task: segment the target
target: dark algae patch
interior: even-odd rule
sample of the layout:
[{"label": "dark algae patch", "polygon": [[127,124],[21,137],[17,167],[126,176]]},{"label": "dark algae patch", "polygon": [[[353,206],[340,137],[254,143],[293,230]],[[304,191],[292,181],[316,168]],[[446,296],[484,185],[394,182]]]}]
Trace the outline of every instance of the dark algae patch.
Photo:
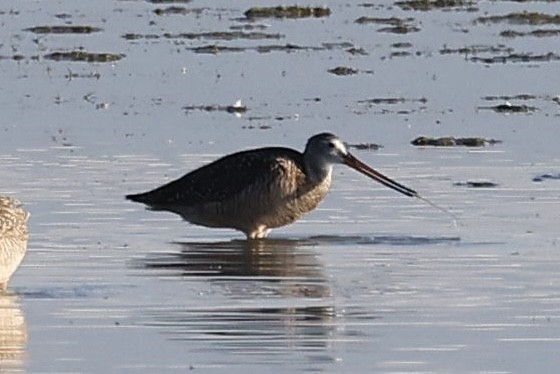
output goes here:
[{"label": "dark algae patch", "polygon": [[487,139],[479,137],[460,138],[450,137],[431,138],[429,137],[421,136],[411,141],[411,144],[415,146],[424,146],[447,147],[463,146],[470,147],[482,147],[488,144],[492,145],[494,144],[501,143],[501,141],[493,139]]},{"label": "dark algae patch", "polygon": [[482,53],[511,53],[515,50],[512,48],[502,44],[500,44],[496,46],[484,45],[474,45],[457,48],[451,48],[446,46],[440,49],[439,53],[443,55],[452,54],[470,55],[474,55]]},{"label": "dark algae patch", "polygon": [[319,7],[283,6],[277,6],[275,7],[253,7],[247,10],[244,14],[248,19],[267,18],[288,18],[292,19],[303,18],[310,18],[312,17],[317,18],[330,16],[331,10],[326,7]]},{"label": "dark algae patch", "polygon": [[499,63],[504,64],[509,62],[514,63],[548,62],[560,60],[560,55],[551,52],[544,54],[518,53],[512,53],[508,55],[500,56],[485,57],[473,56],[468,60],[475,62],[481,62],[487,64],[494,64]]},{"label": "dark algae patch", "polygon": [[[367,108],[376,108],[380,107],[380,109],[373,109],[381,111],[379,113],[395,113],[401,115],[407,115],[414,112],[423,111],[426,107],[427,99],[422,97],[418,98],[392,97],[382,97],[378,98],[370,98],[356,101],[357,104],[363,105]],[[413,107],[409,108],[412,103]]]},{"label": "dark algae patch", "polygon": [[411,23],[415,20],[412,18],[405,18],[389,17],[387,18],[371,17],[364,16],[359,18],[354,21],[355,23],[363,25],[368,24],[376,24],[387,25],[387,27],[384,27],[377,30],[379,32],[385,32],[399,34],[405,34],[414,32],[418,32],[421,30]]},{"label": "dark algae patch", "polygon": [[556,15],[551,15],[543,13],[535,12],[522,12],[518,13],[511,13],[506,15],[490,16],[486,16],[477,18],[476,21],[479,23],[506,23],[522,25],[532,25],[555,24],[560,24],[560,14]]},{"label": "dark algae patch", "polygon": [[191,105],[183,107],[183,108],[187,113],[191,111],[197,111],[214,112],[218,111],[221,112],[225,112],[233,114],[239,114],[246,113],[248,110],[247,106],[244,105],[239,102],[232,105]]},{"label": "dark algae patch", "polygon": [[100,28],[89,26],[63,25],[61,26],[38,26],[25,29],[23,30],[39,34],[88,34],[101,31],[103,30]]},{"label": "dark algae patch", "polygon": [[[15,54],[13,55],[0,55],[0,60],[4,60],[21,61],[25,60],[27,57],[23,55],[19,54]],[[35,55],[28,58],[31,60],[39,60],[39,57]]]},{"label": "dark algae patch", "polygon": [[459,48],[451,48],[446,46],[440,49],[439,53],[443,55],[452,54],[458,54],[468,56],[468,61],[487,64],[525,63],[542,62],[548,62],[560,60],[560,55],[552,52],[544,54],[520,53],[516,53],[513,48],[501,44],[495,46],[479,45],[467,46]]},{"label": "dark algae patch", "polygon": [[345,51],[351,54],[351,55],[358,56],[365,56],[369,55],[365,49],[360,47],[361,48],[352,47],[348,49]]},{"label": "dark algae patch", "polygon": [[354,144],[348,144],[348,147],[359,150],[379,150],[377,149],[383,148],[383,146],[378,144],[372,143],[358,143]]},{"label": "dark algae patch", "polygon": [[259,53],[282,52],[290,52],[308,50],[322,50],[326,48],[315,47],[311,47],[301,46],[293,44],[286,44],[284,45],[274,45],[258,46],[253,49]]},{"label": "dark algae patch", "polygon": [[479,109],[489,109],[506,112],[512,107],[514,112],[522,112],[525,110],[529,112],[538,110],[538,108],[531,106],[514,105],[508,102],[512,100],[523,101],[537,100],[546,101],[552,101],[556,103],[560,104],[560,96],[543,95],[523,94],[518,94],[516,95],[508,95],[488,96],[484,96],[480,99],[487,101],[505,101],[506,103],[494,106],[488,107],[479,107]]},{"label": "dark algae patch", "polygon": [[121,59],[126,56],[122,54],[104,53],[94,53],[82,51],[71,51],[67,52],[56,52],[50,53],[45,55],[44,58],[55,61],[97,62],[113,62]]},{"label": "dark algae patch", "polygon": [[517,100],[534,100],[539,98],[538,96],[530,94],[519,94],[517,95],[510,95],[490,96],[486,96],[482,97],[482,100],[491,101],[495,101],[500,100],[498,101]]},{"label": "dark algae patch", "polygon": [[421,98],[415,99],[411,98],[395,97],[387,97],[385,98],[374,98],[363,100],[358,101],[358,103],[367,104],[383,105],[384,104],[388,105],[392,105],[409,102],[416,102],[425,104],[429,101],[425,98]]},{"label": "dark algae patch", "polygon": [[395,4],[399,7],[404,10],[427,11],[438,9],[446,9],[461,8],[465,8],[470,11],[474,11],[477,9],[475,8],[476,2],[474,1],[456,0],[407,0],[405,1],[396,1]]},{"label": "dark algae patch", "polygon": [[537,110],[537,108],[523,104],[517,105],[509,103],[506,103],[493,106],[482,106],[477,108],[479,109],[488,110],[492,110],[498,113],[526,113],[533,112]]},{"label": "dark algae patch", "polygon": [[237,47],[230,47],[218,45],[205,45],[207,46],[203,46],[191,48],[192,51],[199,54],[216,54],[226,52],[242,52],[246,50],[247,50],[247,48]]},{"label": "dark algae patch", "polygon": [[219,32],[189,33],[173,34],[164,34],[164,37],[172,39],[197,39],[220,40],[238,40],[242,39],[251,40],[261,40],[280,39],[284,37],[282,34],[273,34],[261,32],[253,32],[231,31],[221,31]]},{"label": "dark algae patch", "polygon": [[73,72],[69,69],[67,74],[63,76],[69,80],[71,80],[77,78],[88,78],[99,79],[101,78],[101,74],[97,72],[85,73],[75,73]]},{"label": "dark algae patch", "polygon": [[556,174],[551,174],[545,173],[547,174],[542,174],[537,176],[532,179],[534,183],[535,182],[542,182],[546,180],[560,180],[560,173]]},{"label": "dark algae patch", "polygon": [[340,66],[332,69],[330,69],[327,71],[335,75],[341,76],[354,75],[358,73],[358,70],[348,67]]},{"label": "dark algae patch", "polygon": [[540,29],[527,32],[522,32],[511,30],[507,30],[501,31],[499,35],[506,38],[527,37],[553,37],[560,36],[560,29]]},{"label": "dark algae patch", "polygon": [[199,13],[200,11],[201,10],[196,10],[185,8],[187,7],[175,6],[168,6],[170,7],[162,8],[158,8],[153,11],[156,15],[160,16],[177,15],[185,15],[193,13]]},{"label": "dark algae patch", "polygon": [[364,16],[359,18],[354,21],[355,23],[363,25],[364,24],[378,24],[391,25],[395,26],[403,23],[413,21],[413,20],[414,19],[410,18],[403,19],[395,17],[382,18],[376,17],[370,17]]},{"label": "dark algae patch", "polygon": [[325,50],[325,47],[301,46],[289,43],[282,45],[266,45],[246,47],[230,47],[223,45],[216,44],[197,47],[187,48],[187,49],[199,54],[215,54],[227,52],[236,52],[255,51],[259,53],[282,52],[291,53],[289,52],[304,51],[314,51]]},{"label": "dark algae patch", "polygon": [[494,188],[499,186],[499,184],[489,181],[467,181],[463,182],[457,182],[452,185],[459,187],[478,188]]},{"label": "dark algae patch", "polygon": [[180,39],[193,40],[197,39],[214,40],[242,40],[240,39],[252,40],[280,39],[284,37],[282,34],[273,34],[261,32],[226,31],[215,31],[213,32],[189,33],[180,33],[176,34],[166,33],[160,35],[156,34],[144,34],[128,33],[123,35],[122,37],[127,40],[139,40],[146,39],[144,40],[165,39]]}]

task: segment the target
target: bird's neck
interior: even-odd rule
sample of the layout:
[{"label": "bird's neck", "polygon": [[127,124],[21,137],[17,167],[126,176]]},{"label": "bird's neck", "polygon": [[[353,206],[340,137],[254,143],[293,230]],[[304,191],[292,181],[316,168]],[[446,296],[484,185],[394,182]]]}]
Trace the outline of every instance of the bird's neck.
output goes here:
[{"label": "bird's neck", "polygon": [[306,158],[305,163],[306,173],[308,177],[313,184],[319,184],[326,180],[331,178],[333,166],[332,164],[321,162],[317,160],[313,159]]}]

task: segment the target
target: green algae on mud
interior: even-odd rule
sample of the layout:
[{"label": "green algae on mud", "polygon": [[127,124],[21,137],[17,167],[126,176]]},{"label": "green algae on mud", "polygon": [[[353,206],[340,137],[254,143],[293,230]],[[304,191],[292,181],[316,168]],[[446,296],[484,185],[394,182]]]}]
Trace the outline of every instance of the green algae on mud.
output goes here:
[{"label": "green algae on mud", "polygon": [[102,53],[94,53],[82,51],[70,51],[68,52],[55,52],[44,55],[45,59],[56,61],[64,61],[87,62],[100,62],[102,63],[119,61],[126,56],[124,54]]},{"label": "green algae on mud", "polygon": [[421,136],[411,141],[411,144],[415,146],[424,146],[447,147],[463,146],[470,147],[483,147],[487,144],[493,145],[502,142],[499,140],[491,139],[487,139],[479,137],[457,138],[449,136],[445,137],[435,138]]},{"label": "green algae on mud", "polygon": [[283,6],[277,6],[275,7],[253,7],[247,10],[244,14],[247,19],[268,18],[288,18],[292,19],[301,18],[317,18],[330,16],[331,10],[326,7],[312,7],[290,6],[285,7]]},{"label": "green algae on mud", "polygon": [[59,26],[38,26],[24,29],[24,31],[32,32],[38,34],[88,34],[102,31],[102,29],[97,27],[87,26],[65,25]]}]

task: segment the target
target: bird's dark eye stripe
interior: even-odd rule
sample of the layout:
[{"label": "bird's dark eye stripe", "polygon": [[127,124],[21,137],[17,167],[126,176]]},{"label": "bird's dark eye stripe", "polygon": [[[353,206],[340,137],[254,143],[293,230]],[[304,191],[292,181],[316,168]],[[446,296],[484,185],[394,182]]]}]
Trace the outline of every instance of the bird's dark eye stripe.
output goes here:
[{"label": "bird's dark eye stripe", "polygon": [[333,142],[329,142],[328,145],[330,149],[335,148],[335,144]]}]

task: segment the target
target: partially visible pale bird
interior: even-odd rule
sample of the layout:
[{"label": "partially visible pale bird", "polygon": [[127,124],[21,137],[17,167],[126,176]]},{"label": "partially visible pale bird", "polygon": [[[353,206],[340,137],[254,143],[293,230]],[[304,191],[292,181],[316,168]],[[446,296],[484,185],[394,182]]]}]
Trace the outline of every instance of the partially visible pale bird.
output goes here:
[{"label": "partially visible pale bird", "polygon": [[355,158],[340,139],[331,133],[322,133],[310,137],[303,153],[292,149],[279,147],[269,147],[239,152],[224,157],[193,171],[174,181],[148,192],[125,196],[130,200],[146,204],[150,209],[174,212],[193,224],[209,227],[236,229],[245,233],[248,239],[264,238],[274,228],[290,224],[315,208],[327,195],[331,182],[333,164],[345,164],[384,185],[408,196],[422,198],[413,190],[383,175]]},{"label": "partially visible pale bird", "polygon": [[29,213],[22,209],[19,201],[13,198],[6,196],[0,196],[0,290],[5,290],[9,280],[20,264],[26,252],[28,235],[27,224]]}]

